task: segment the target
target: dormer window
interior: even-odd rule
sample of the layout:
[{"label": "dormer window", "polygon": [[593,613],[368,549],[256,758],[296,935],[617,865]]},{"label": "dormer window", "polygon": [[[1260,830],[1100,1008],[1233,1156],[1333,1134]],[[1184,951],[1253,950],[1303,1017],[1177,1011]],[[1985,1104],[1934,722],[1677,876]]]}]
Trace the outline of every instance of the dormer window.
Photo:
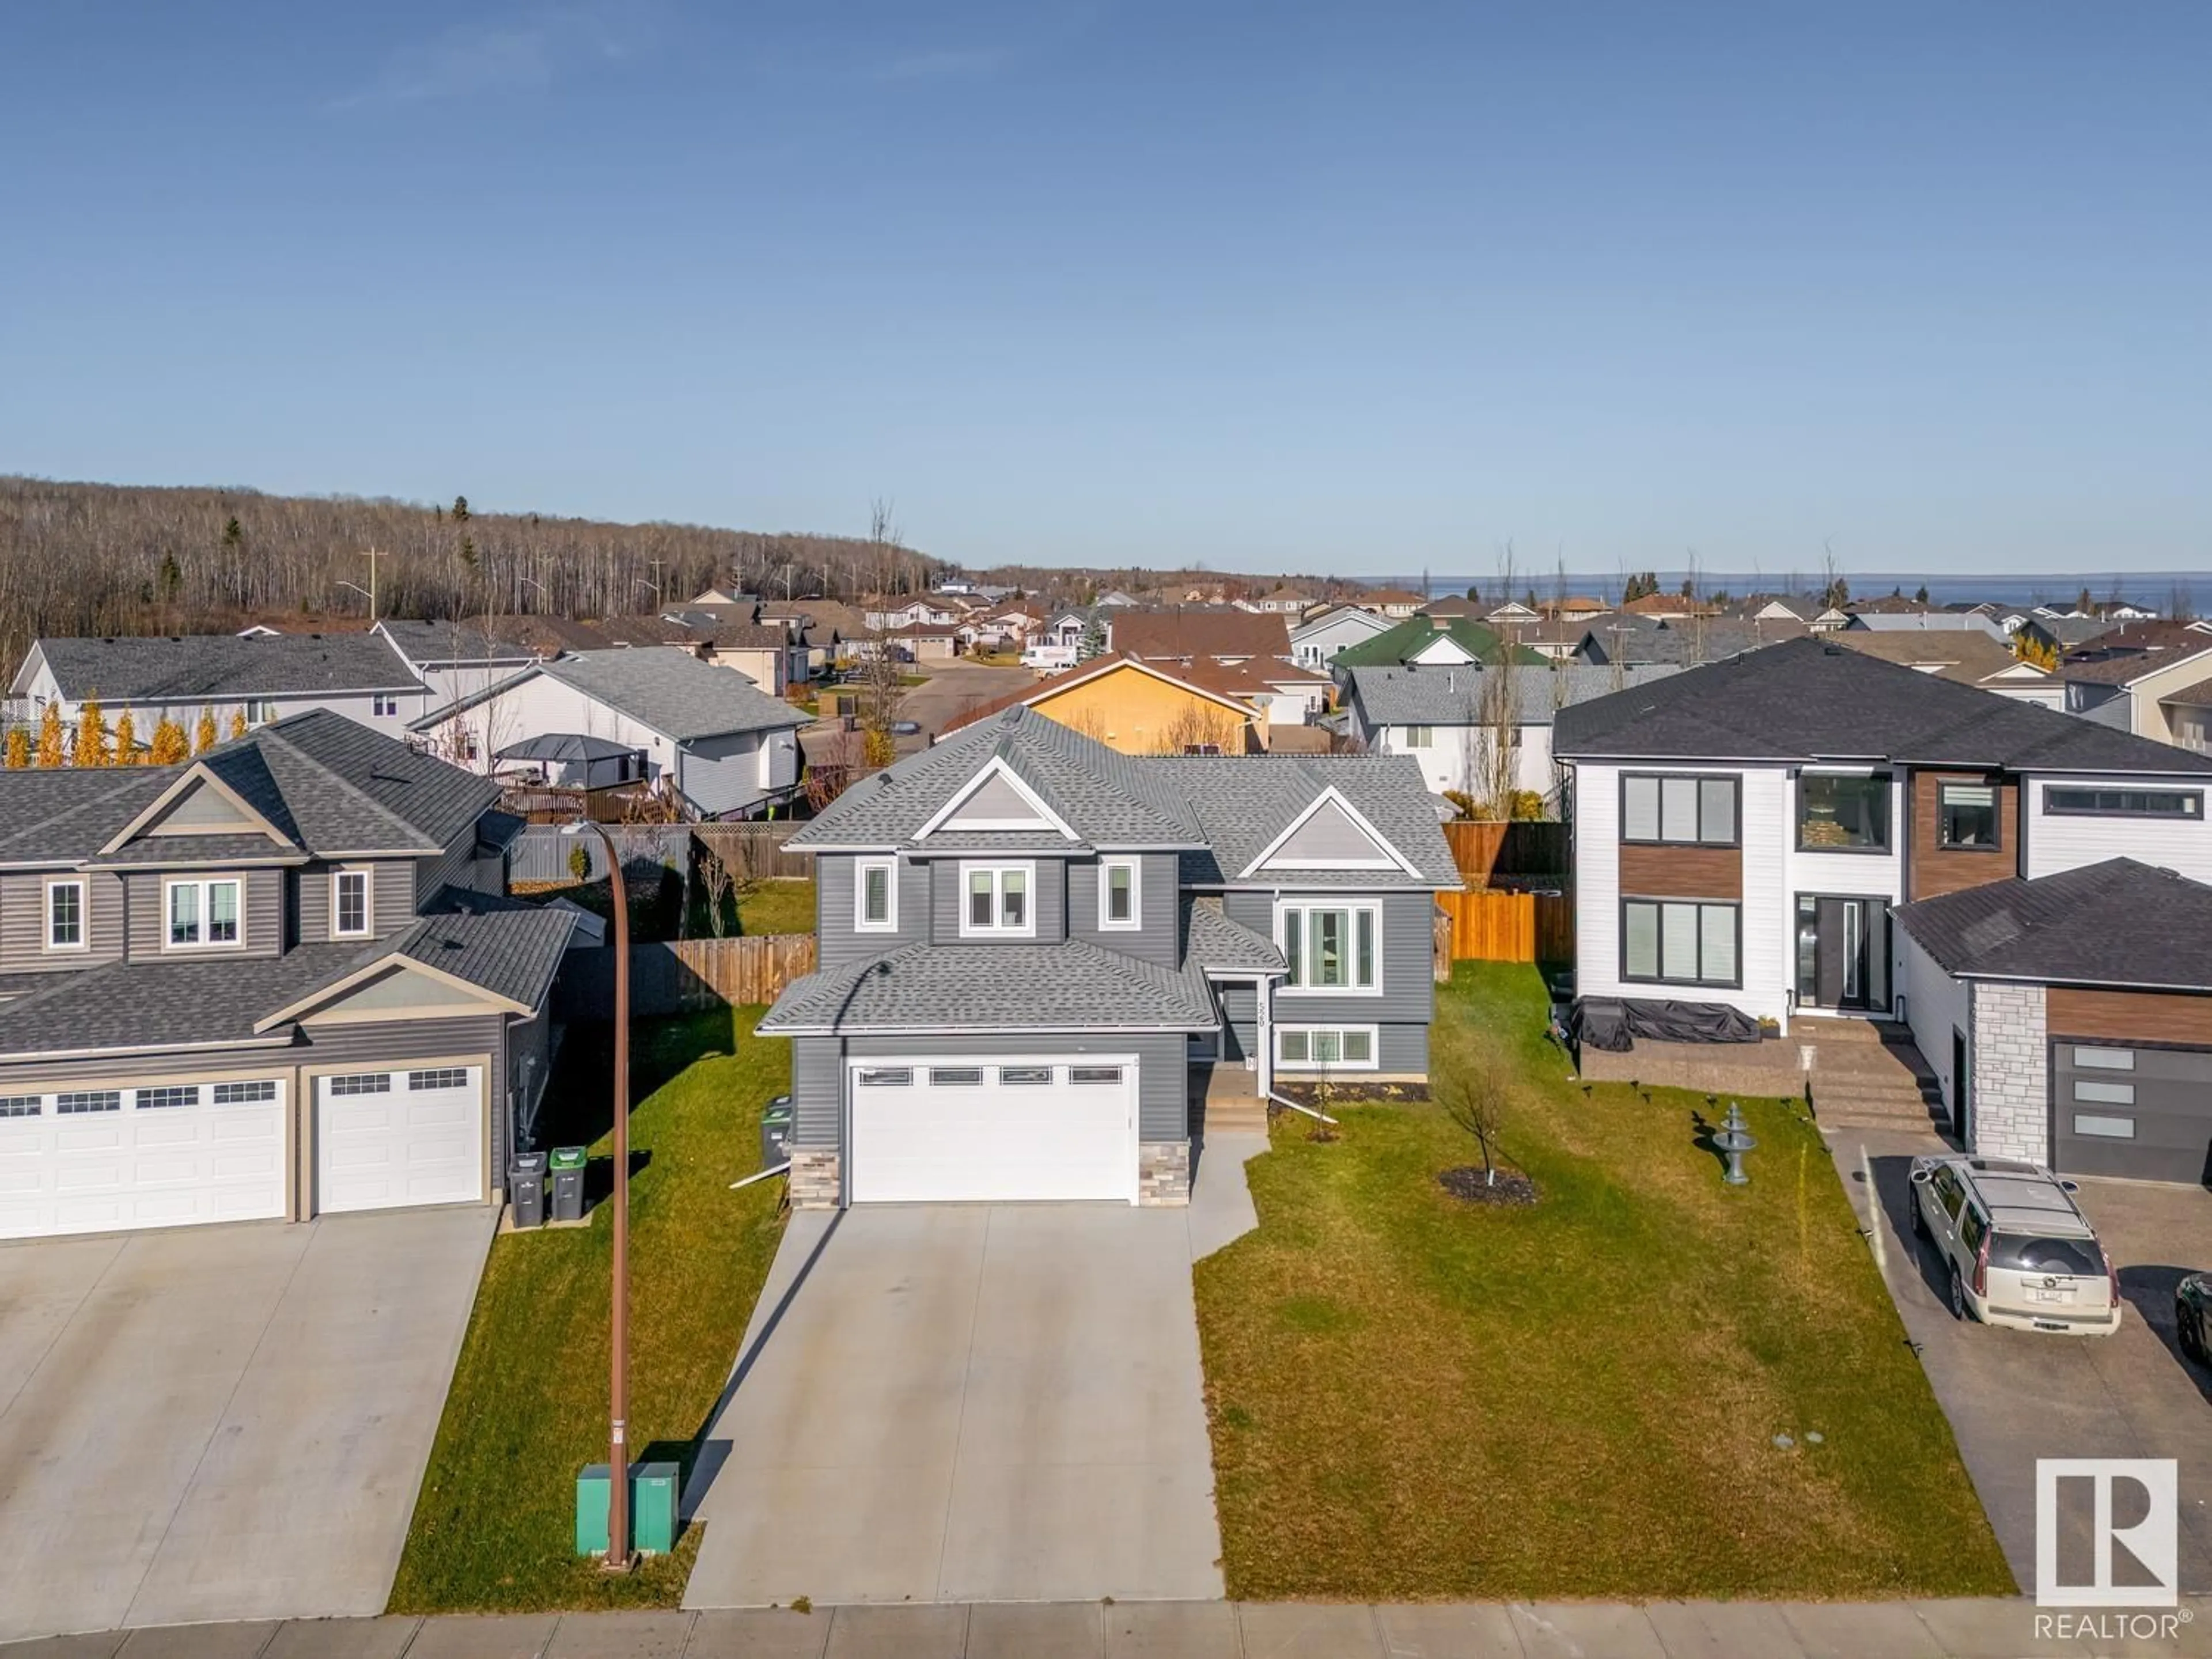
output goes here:
[{"label": "dormer window", "polygon": [[1035,921],[1030,902],[1034,866],[1025,864],[1004,866],[963,865],[963,905],[961,929],[963,937],[1035,936]]},{"label": "dormer window", "polygon": [[167,885],[167,945],[171,951],[233,947],[241,943],[240,882],[235,878],[172,880]]},{"label": "dormer window", "polygon": [[334,938],[357,938],[368,936],[371,931],[370,892],[370,873],[363,870],[341,870],[332,873],[331,931]]}]

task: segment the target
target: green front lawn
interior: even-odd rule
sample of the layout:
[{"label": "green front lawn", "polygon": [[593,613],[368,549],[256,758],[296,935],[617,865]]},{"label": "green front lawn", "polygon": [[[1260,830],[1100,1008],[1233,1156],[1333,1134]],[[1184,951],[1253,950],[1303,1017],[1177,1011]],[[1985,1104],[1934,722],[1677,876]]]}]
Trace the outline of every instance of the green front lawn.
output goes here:
[{"label": "green front lawn", "polygon": [[[606,1459],[611,1215],[602,1207],[587,1227],[496,1237],[491,1249],[392,1595],[394,1613],[678,1605],[696,1540],[626,1578],[611,1578],[573,1555],[574,1476],[583,1464]],[[758,1168],[758,1117],[765,1100],[788,1089],[789,1044],[750,1035],[761,1009],[639,1023],[635,1032],[630,1249],[630,1434],[641,1460],[676,1458],[686,1469],[727,1374],[781,1233],[777,1180],[732,1193],[727,1183]],[[587,1141],[600,1161],[610,1152],[609,1073],[604,1028],[577,1028],[561,1057],[540,1137],[544,1145]],[[603,1189],[609,1170],[602,1161],[592,1170]]]},{"label": "green front lawn", "polygon": [[1261,1225],[1194,1270],[1229,1594],[1247,1598],[1829,1597],[2012,1593],[2010,1577],[1815,1129],[1796,1103],[1749,1099],[1751,1187],[1724,1188],[1717,1155],[1698,1145],[1692,1115],[1713,1112],[1704,1095],[1579,1084],[1542,1034],[1547,1002],[1533,969],[1466,963],[1438,995],[1438,1026],[1472,1025],[1512,1081],[1503,1146],[1542,1189],[1537,1207],[1500,1211],[1460,1203],[1437,1187],[1438,1170],[1480,1162],[1474,1142],[1433,1104],[1341,1106],[1339,1139],[1316,1144],[1302,1118],[1277,1123],[1271,1152],[1248,1165]]}]

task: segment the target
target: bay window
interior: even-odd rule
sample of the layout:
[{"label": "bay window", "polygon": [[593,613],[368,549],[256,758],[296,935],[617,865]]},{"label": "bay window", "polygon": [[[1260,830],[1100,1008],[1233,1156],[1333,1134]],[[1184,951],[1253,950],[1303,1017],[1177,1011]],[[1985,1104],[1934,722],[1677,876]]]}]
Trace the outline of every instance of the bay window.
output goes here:
[{"label": "bay window", "polygon": [[1285,990],[1310,994],[1329,992],[1371,993],[1380,988],[1377,965],[1378,908],[1372,905],[1305,904],[1287,905],[1279,911],[1279,941],[1289,966]]}]

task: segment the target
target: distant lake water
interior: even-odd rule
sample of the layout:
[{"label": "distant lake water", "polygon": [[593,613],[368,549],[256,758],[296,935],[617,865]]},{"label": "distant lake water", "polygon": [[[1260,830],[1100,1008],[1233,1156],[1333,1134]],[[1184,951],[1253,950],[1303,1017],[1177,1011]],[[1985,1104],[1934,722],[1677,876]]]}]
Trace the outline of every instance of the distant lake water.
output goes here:
[{"label": "distant lake water", "polygon": [[[2163,613],[2179,584],[2193,608],[2212,610],[2212,571],[2106,573],[1948,576],[1905,573],[1843,573],[1853,596],[1862,599],[1899,590],[1910,596],[1925,584],[1932,603],[1985,600],[2005,605],[2027,606],[2043,601],[2071,605],[2085,587],[2100,601],[2115,593]],[[1741,595],[1754,591],[1783,592],[1790,573],[1769,570],[1759,574],[1702,570],[1696,574],[1699,591]],[[1428,581],[1434,594],[1462,593],[1472,585],[1488,595],[1497,588],[1498,575],[1491,574],[1431,575]],[[1571,574],[1565,580],[1570,593],[1618,598],[1620,574]],[[1559,580],[1549,573],[1525,572],[1516,576],[1516,592],[1531,589],[1548,598]],[[1662,590],[1674,592],[1690,572],[1662,568],[1656,573]],[[1802,587],[1818,588],[1822,580],[1817,567],[1796,572]],[[1419,574],[1374,579],[1380,583],[1420,588]]]}]

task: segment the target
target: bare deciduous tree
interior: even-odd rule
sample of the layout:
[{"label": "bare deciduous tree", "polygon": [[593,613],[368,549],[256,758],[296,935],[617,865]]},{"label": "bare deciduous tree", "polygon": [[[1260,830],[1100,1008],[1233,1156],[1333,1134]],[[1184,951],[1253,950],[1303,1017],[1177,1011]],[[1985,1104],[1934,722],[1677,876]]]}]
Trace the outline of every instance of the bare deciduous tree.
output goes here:
[{"label": "bare deciduous tree", "polygon": [[725,905],[733,884],[732,872],[717,848],[701,837],[694,837],[695,854],[698,877],[708,906],[709,922],[714,936],[720,939],[726,933]]},{"label": "bare deciduous tree", "polygon": [[1443,1036],[1431,1066],[1431,1093],[1450,1121],[1476,1140],[1486,1174],[1486,1185],[1496,1184],[1498,1146],[1504,1129],[1511,1092],[1504,1070],[1494,1054],[1464,1032],[1455,1028]]}]

